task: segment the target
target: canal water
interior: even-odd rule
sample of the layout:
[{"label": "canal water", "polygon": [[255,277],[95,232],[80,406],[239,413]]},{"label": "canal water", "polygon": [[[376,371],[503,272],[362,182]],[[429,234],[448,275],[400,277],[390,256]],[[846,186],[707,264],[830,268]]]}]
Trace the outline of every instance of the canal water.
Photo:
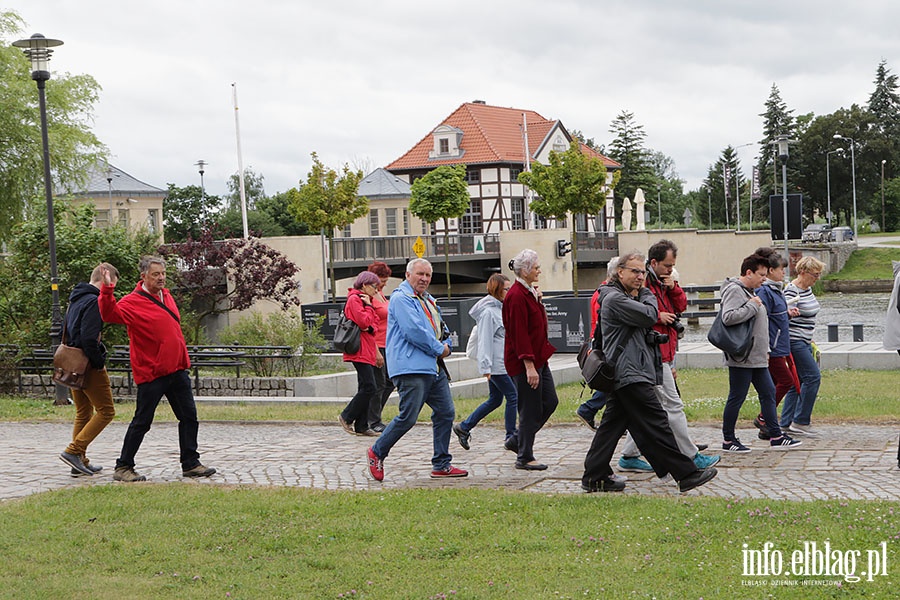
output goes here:
[{"label": "canal water", "polygon": [[[814,338],[815,342],[828,342],[828,323],[838,323],[839,341],[853,341],[852,332],[852,324],[863,323],[864,342],[879,342],[883,339],[885,315],[890,297],[890,293],[855,294],[841,293],[829,293],[817,296],[822,307],[818,315]],[[708,330],[712,323],[712,318],[700,319],[700,325],[687,325],[684,340],[688,342],[705,342]]]}]

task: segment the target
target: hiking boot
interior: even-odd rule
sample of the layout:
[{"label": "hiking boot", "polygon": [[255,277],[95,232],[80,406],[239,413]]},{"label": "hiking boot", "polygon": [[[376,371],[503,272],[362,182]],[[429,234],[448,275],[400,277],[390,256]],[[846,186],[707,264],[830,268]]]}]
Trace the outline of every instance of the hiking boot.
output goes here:
[{"label": "hiking boot", "polygon": [[84,464],[81,458],[81,456],[63,451],[59,456],[62,461],[67,464],[73,469],[84,475],[92,476],[95,473]]},{"label": "hiking boot", "polygon": [[469,473],[465,470],[454,467],[451,465],[445,469],[433,470],[430,475],[431,478],[451,478],[466,477]]},{"label": "hiking boot", "polygon": [[715,477],[717,474],[717,470],[714,466],[709,468],[696,471],[687,477],[678,482],[678,488],[681,493],[683,493],[705,484]]},{"label": "hiking boot", "polygon": [[758,429],[762,431],[767,431],[767,427],[765,421],[761,415],[753,418],[753,425]]},{"label": "hiking boot", "polygon": [[698,469],[705,469],[713,466],[720,461],[720,457],[716,455],[717,456],[708,456],[698,453],[694,456],[693,461]]},{"label": "hiking boot", "polygon": [[185,470],[184,469],[182,473],[183,477],[191,478],[208,477],[216,473],[216,469],[214,468],[206,467],[201,464],[199,464],[191,469]]},{"label": "hiking boot", "polygon": [[794,439],[786,435],[770,439],[770,446],[772,449],[783,450],[788,450],[796,447],[802,444],[802,441]]},{"label": "hiking boot", "polygon": [[378,437],[381,435],[371,428],[363,431],[354,431],[354,434],[358,436],[371,437]]},{"label": "hiking boot", "polygon": [[114,481],[131,482],[137,482],[146,481],[146,477],[137,473],[132,467],[116,467],[113,477]]},{"label": "hiking boot", "polygon": [[732,441],[724,441],[722,445],[722,449],[726,452],[737,453],[748,453],[752,450],[750,448],[742,444],[738,438],[736,438]]},{"label": "hiking boot", "polygon": [[762,429],[757,432],[758,439],[767,441],[771,439],[771,437],[767,429]]},{"label": "hiking boot", "polygon": [[588,493],[601,492],[619,492],[624,490],[626,486],[625,482],[613,476],[610,476],[600,480],[589,482],[582,481],[581,486],[584,491]]},{"label": "hiking boot", "polygon": [[97,473],[103,470],[103,466],[97,466],[90,462],[90,461],[84,454],[81,457],[84,465],[93,472]]},{"label": "hiking boot", "polygon": [[384,475],[383,460],[375,455],[371,447],[367,449],[367,456],[368,468],[366,472],[370,477],[376,481],[383,481]]},{"label": "hiking boot", "polygon": [[504,448],[514,453],[518,454],[518,438],[514,435],[506,439],[504,443]]},{"label": "hiking boot", "polygon": [[459,443],[462,448],[466,450],[470,450],[470,446],[469,442],[471,435],[470,433],[463,430],[460,424],[454,424],[452,429],[458,438]]},{"label": "hiking boot", "polygon": [[620,471],[644,473],[654,472],[653,466],[638,457],[629,457],[621,456],[618,462],[618,467]]},{"label": "hiking boot", "polygon": [[352,435],[358,435],[351,424],[344,420],[343,416],[339,414],[339,422],[343,430],[348,433]]},{"label": "hiking boot", "polygon": [[793,423],[786,428],[791,433],[802,435],[809,437],[819,437],[819,433],[808,425],[804,425]]},{"label": "hiking boot", "polygon": [[576,410],[576,416],[580,421],[586,425],[592,430],[596,431],[597,427],[594,417],[588,417],[582,414],[580,410]]},{"label": "hiking boot", "polygon": [[379,434],[383,432],[387,426],[383,423],[378,423],[370,427],[372,430]]}]

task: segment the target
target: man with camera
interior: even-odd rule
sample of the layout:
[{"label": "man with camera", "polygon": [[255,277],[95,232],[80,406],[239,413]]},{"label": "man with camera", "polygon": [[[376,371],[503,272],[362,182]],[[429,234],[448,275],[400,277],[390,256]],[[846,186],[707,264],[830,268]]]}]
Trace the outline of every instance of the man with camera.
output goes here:
[{"label": "man with camera", "polygon": [[428,260],[418,258],[408,262],[405,281],[391,294],[388,310],[388,324],[385,347],[388,372],[400,395],[399,413],[387,426],[374,445],[367,450],[368,473],[375,481],[382,481],[384,476],[383,461],[393,447],[415,424],[423,406],[427,403],[432,409],[433,453],[431,478],[452,478],[468,476],[467,471],[452,466],[449,445],[455,410],[449,387],[449,378],[443,359],[451,354],[448,331],[435,300],[427,291],[432,278],[432,266]]},{"label": "man with camera", "polygon": [[657,389],[662,380],[662,365],[659,346],[664,336],[653,329],[659,317],[657,301],[653,293],[643,285],[646,274],[643,256],[634,250],[622,256],[617,268],[618,280],[615,284],[601,287],[601,314],[600,319],[604,354],[615,366],[616,382],[585,460],[582,488],[588,492],[623,491],[625,483],[613,477],[609,463],[620,437],[626,430],[630,432],[659,477],[669,474],[678,482],[679,491],[684,492],[704,484],[717,475],[715,467],[701,469],[678,449],[667,415],[661,406]]},{"label": "man with camera", "polygon": [[[678,316],[688,307],[685,293],[673,276],[677,255],[677,247],[671,240],[662,239],[650,247],[646,264],[647,273],[644,285],[656,297],[659,313],[658,319],[652,330],[660,334],[659,345],[662,363],[662,383],[659,389],[660,403],[666,413],[679,450],[694,461],[698,469],[715,465],[719,460],[719,456],[708,456],[701,454],[689,435],[684,406],[675,382],[675,356],[679,338],[683,337],[684,327]],[[642,454],[630,436],[625,445],[619,464],[619,469],[634,472],[652,471],[651,466],[637,457]]]}]

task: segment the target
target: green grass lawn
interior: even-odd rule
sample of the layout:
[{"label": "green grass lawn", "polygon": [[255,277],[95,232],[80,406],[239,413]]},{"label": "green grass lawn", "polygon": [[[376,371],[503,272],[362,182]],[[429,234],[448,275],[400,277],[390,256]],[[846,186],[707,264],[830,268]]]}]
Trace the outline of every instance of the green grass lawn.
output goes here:
[{"label": "green grass lawn", "polygon": [[845,280],[893,279],[891,260],[900,260],[900,249],[871,247],[854,250],[844,267],[837,273],[827,275],[824,279]]},{"label": "green grass lawn", "polygon": [[[5,567],[0,573],[0,598],[197,598],[541,599],[546,598],[892,598],[900,527],[897,503],[852,501],[786,502],[592,495],[555,495],[487,490],[413,490],[382,492],[329,492],[300,489],[240,488],[184,484],[95,486],[41,494],[0,505],[3,528],[0,545]],[[881,544],[886,543],[887,573],[852,582],[839,575],[786,576],[794,552],[803,552],[805,540],[841,553],[841,574],[868,572],[868,550],[881,557]],[[762,550],[767,542],[783,555],[782,576],[745,576],[745,550]],[[852,552],[861,554],[850,570]],[[794,583],[794,587],[774,587],[776,583]]]}]

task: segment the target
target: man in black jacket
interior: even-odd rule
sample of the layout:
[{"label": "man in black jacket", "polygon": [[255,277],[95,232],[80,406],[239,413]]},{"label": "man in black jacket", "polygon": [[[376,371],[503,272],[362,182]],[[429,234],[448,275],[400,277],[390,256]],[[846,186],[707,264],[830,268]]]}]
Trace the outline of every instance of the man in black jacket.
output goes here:
[{"label": "man in black jacket", "polygon": [[658,333],[651,329],[658,319],[657,301],[652,292],[643,285],[646,272],[643,254],[631,252],[622,256],[617,267],[617,282],[600,288],[601,322],[603,353],[615,366],[615,388],[610,397],[586,458],[581,487],[588,492],[622,491],[625,482],[614,478],[609,464],[619,440],[627,428],[660,478],[670,473],[677,482],[682,493],[710,481],[717,473],[715,468],[698,469],[692,460],[680,452],[657,394],[662,375]]},{"label": "man in black jacket", "polygon": [[81,348],[87,357],[90,367],[85,375],[85,386],[83,390],[71,390],[76,412],[75,416],[72,441],[60,455],[61,460],[70,466],[72,476],[91,475],[103,468],[92,464],[86,456],[87,447],[114,418],[115,412],[109,377],[105,367],[107,352],[100,338],[102,322],[98,306],[99,289],[103,281],[103,269],[108,270],[114,282],[118,279],[118,269],[107,263],[102,263],[93,270],[90,283],[78,283],[71,292],[65,320],[66,345]]}]

